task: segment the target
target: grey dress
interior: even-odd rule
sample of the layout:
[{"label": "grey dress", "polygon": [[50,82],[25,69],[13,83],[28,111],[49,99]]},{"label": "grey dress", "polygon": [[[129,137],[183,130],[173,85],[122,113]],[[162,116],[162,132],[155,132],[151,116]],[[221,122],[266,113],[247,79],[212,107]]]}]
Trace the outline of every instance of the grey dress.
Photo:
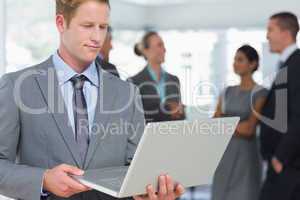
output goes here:
[{"label": "grey dress", "polygon": [[[261,182],[261,165],[256,136],[251,139],[245,139],[234,136],[230,142],[215,173],[212,190],[212,200],[257,200],[258,198]],[[251,102],[254,106],[255,101],[261,97],[266,97],[267,93],[267,90],[260,87],[260,91],[256,91],[257,87],[255,89],[246,91],[245,90],[241,90],[239,86],[234,86],[226,88],[222,95],[222,112],[227,116],[239,116],[242,121],[247,120],[251,113]]]}]

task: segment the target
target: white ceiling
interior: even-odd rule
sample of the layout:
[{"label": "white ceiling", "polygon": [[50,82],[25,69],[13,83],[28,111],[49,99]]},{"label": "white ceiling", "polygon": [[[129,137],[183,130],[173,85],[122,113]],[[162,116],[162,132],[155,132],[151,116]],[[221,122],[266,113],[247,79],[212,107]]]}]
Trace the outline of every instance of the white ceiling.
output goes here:
[{"label": "white ceiling", "polygon": [[265,27],[267,21],[270,15],[279,11],[291,11],[300,16],[300,4],[299,0],[251,0],[253,1],[245,0],[111,0],[112,12],[112,25],[117,29],[143,29],[147,27],[164,30],[169,29],[177,29],[181,30],[194,29],[219,29],[233,27],[243,28],[254,27]]}]

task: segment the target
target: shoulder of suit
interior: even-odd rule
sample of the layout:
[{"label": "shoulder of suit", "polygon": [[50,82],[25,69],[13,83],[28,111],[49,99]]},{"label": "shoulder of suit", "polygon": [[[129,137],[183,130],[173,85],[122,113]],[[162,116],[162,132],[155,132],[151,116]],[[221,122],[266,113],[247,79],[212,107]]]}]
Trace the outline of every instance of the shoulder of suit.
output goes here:
[{"label": "shoulder of suit", "polygon": [[288,59],[287,61],[289,61],[290,59],[294,60],[292,59],[299,59],[300,57],[300,49],[298,49],[294,51]]},{"label": "shoulder of suit", "polygon": [[135,75],[129,78],[128,79],[134,82],[140,80],[140,79],[144,79],[144,77],[147,71],[146,72],[146,67],[145,67]]},{"label": "shoulder of suit", "polygon": [[31,66],[25,68],[14,72],[10,72],[5,74],[4,76],[12,80],[13,82],[21,76],[24,75],[24,79],[26,76],[27,78],[31,76],[32,75],[38,74],[42,63],[41,63],[39,64],[38,64]]},{"label": "shoulder of suit", "polygon": [[296,69],[297,67],[297,70],[300,69],[300,49],[297,49],[288,59],[286,63],[289,67],[290,69],[293,68],[295,68],[292,66],[295,66]]},{"label": "shoulder of suit", "polygon": [[116,68],[117,67],[113,64],[109,62],[99,59],[98,63],[103,67],[106,67],[107,66]]},{"label": "shoulder of suit", "polygon": [[101,74],[102,72],[104,77],[105,75],[108,79],[112,81],[112,83],[118,85],[116,86],[124,89],[127,88],[132,87],[136,88],[136,86],[129,81],[125,81],[108,72],[104,70],[101,70]]},{"label": "shoulder of suit", "polygon": [[225,93],[230,93],[232,91],[238,90],[239,89],[239,85],[232,85],[225,87],[222,93],[227,94]]},{"label": "shoulder of suit", "polygon": [[179,78],[175,75],[173,75],[165,71],[165,73],[166,73],[168,78],[175,81],[179,82]]}]

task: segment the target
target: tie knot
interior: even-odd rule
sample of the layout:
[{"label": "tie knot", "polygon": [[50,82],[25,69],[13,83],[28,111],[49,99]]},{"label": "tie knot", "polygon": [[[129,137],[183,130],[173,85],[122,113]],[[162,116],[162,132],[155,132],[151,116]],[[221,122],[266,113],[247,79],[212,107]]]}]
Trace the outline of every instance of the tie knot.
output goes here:
[{"label": "tie knot", "polygon": [[83,89],[83,86],[86,80],[87,80],[86,76],[82,75],[78,75],[80,76],[75,76],[70,79],[71,83],[72,82],[74,89],[79,89],[79,90]]}]

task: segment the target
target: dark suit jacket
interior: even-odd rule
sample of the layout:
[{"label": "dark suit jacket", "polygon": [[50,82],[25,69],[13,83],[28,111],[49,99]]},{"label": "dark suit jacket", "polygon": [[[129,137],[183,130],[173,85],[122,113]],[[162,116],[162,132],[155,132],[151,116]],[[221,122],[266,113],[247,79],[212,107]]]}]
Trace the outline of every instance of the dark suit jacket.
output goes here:
[{"label": "dark suit jacket", "polygon": [[[275,121],[266,123],[266,120],[262,120],[260,137],[261,143],[261,152],[264,159],[269,162],[269,168],[266,182],[267,186],[266,186],[272,194],[272,199],[289,199],[288,197],[299,183],[300,179],[300,97],[300,50],[298,49],[290,56],[279,72],[272,86],[265,105],[262,111],[262,115]],[[284,164],[284,171],[279,175],[275,173],[271,164],[271,160],[274,156]],[[275,127],[279,125],[282,131]],[[277,122],[276,119],[280,119]]]},{"label": "dark suit jacket", "polygon": [[[133,82],[135,85],[139,87],[142,96],[142,100],[146,122],[170,121],[172,120],[170,113],[170,109],[166,103],[161,102],[159,95],[155,87],[156,82],[152,79],[150,74],[146,66],[143,70],[133,77],[129,78],[129,81]],[[181,103],[181,99],[180,84],[179,80],[177,77],[166,72],[166,83],[165,87],[166,93],[166,102],[172,102]],[[180,119],[184,119],[185,118],[184,114]]]},{"label": "dark suit jacket", "polygon": [[105,61],[98,56],[96,59],[96,65],[103,67],[101,68],[108,72],[116,76],[116,77],[120,77],[115,65],[114,65],[110,63]]}]

